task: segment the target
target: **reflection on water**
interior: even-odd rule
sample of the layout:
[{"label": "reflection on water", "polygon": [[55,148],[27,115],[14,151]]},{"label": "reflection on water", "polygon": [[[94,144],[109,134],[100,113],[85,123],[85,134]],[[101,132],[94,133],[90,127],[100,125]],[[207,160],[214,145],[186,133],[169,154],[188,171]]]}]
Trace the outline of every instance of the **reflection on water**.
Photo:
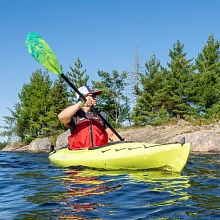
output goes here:
[{"label": "reflection on water", "polygon": [[188,219],[217,219],[220,217],[219,170],[219,155],[191,155],[183,173],[173,173],[162,171],[102,171],[79,168],[63,168],[55,166],[50,163],[46,154],[0,153],[0,214],[6,219]]},{"label": "reflection on water", "polygon": [[[178,173],[172,173],[164,171],[102,171],[86,169],[85,170],[79,169],[65,169],[65,175],[57,178],[62,180],[65,187],[68,190],[61,195],[66,195],[59,201],[71,207],[70,212],[86,211],[95,209],[99,206],[105,206],[110,207],[116,205],[110,201],[110,203],[107,201],[99,203],[76,203],[79,197],[83,198],[111,193],[118,190],[124,190],[121,188],[134,185],[141,183],[147,183],[151,187],[147,187],[147,191],[151,191],[151,193],[160,193],[164,192],[166,195],[166,199],[163,201],[157,202],[153,204],[154,207],[165,206],[169,206],[174,204],[178,201],[186,200],[190,197],[187,193],[186,189],[190,186],[188,178]],[[141,207],[136,204],[136,208],[151,207],[148,205],[142,205]],[[174,197],[176,199],[167,199],[168,195]],[[132,193],[134,193],[134,190],[132,186]],[[116,182],[120,182],[120,184],[115,184]]]}]

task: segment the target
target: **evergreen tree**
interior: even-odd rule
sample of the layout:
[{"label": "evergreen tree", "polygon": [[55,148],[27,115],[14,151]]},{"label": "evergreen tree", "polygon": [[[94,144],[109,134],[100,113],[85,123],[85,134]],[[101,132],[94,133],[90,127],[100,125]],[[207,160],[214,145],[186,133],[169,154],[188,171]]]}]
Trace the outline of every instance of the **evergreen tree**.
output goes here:
[{"label": "evergreen tree", "polygon": [[171,62],[167,64],[170,70],[166,72],[165,78],[166,82],[164,85],[164,90],[166,94],[166,108],[169,113],[170,117],[183,118],[188,115],[195,111],[194,110],[190,103],[191,100],[189,95],[190,91],[189,90],[192,86],[193,75],[194,68],[191,63],[192,59],[186,60],[186,53],[183,52],[184,45],[178,40],[174,45],[172,50],[169,51],[169,55],[171,59]]},{"label": "evergreen tree", "polygon": [[[161,109],[163,105],[162,100],[164,94],[163,94],[161,89],[163,88],[163,78],[161,70],[160,72],[161,67],[160,63],[156,57],[154,53],[149,60],[145,64],[146,69],[144,74],[140,73],[140,81],[141,87],[135,87],[135,91],[139,98],[137,99],[137,103],[133,110],[132,114],[132,118],[136,126],[137,125],[142,125],[151,123],[156,120],[158,120],[162,117],[161,113]],[[165,114],[166,117],[166,111],[164,114]]]},{"label": "evergreen tree", "polygon": [[6,142],[0,142],[0,150],[1,150],[6,147],[8,143]]},{"label": "evergreen tree", "polygon": [[120,75],[117,70],[113,70],[111,74],[110,73],[98,70],[98,74],[101,78],[101,81],[99,82],[92,81],[92,83],[94,88],[102,90],[102,93],[99,100],[98,101],[98,107],[103,109],[108,114],[110,122],[113,126],[120,127],[125,120],[127,120],[128,115],[130,110],[130,108],[128,104],[128,97],[126,97],[123,93],[124,88],[126,84],[125,80],[127,76],[127,72],[122,72]]},{"label": "evergreen tree", "polygon": [[56,80],[55,80],[53,85],[50,91],[50,101],[49,106],[50,104],[50,109],[47,113],[43,120],[44,120],[45,124],[47,124],[47,128],[45,128],[45,132],[46,130],[50,136],[54,136],[55,137],[60,134],[66,130],[66,126],[58,120],[58,115],[60,112],[71,104],[69,100],[69,95],[67,91],[67,85],[62,77],[58,76],[60,77]]},{"label": "evergreen tree", "polygon": [[14,113],[11,109],[7,109],[11,112],[11,116],[3,116],[3,120],[5,123],[5,125],[4,126],[0,126],[3,130],[4,131],[0,132],[0,136],[4,137],[8,137],[7,142],[11,142],[12,140],[16,139],[16,122],[15,111]]},{"label": "evergreen tree", "polygon": [[196,68],[198,72],[195,77],[193,94],[195,103],[198,107],[200,111],[201,115],[207,118],[219,118],[220,114],[220,58],[220,54],[219,49],[220,45],[219,41],[215,41],[213,35],[208,36],[207,44],[203,48],[201,53],[199,53],[196,60]]},{"label": "evergreen tree", "polygon": [[18,95],[20,100],[20,103],[15,104],[16,126],[16,132],[17,136],[26,141],[29,142],[38,137],[44,136],[44,129],[48,127],[44,119],[47,115],[50,110],[50,90],[52,82],[49,77],[48,73],[44,72],[43,74],[41,70],[36,70],[32,75],[30,79],[30,84],[24,84],[22,90]]},{"label": "evergreen tree", "polygon": [[67,85],[61,76],[53,84],[49,77],[48,73],[42,73],[40,69],[34,72],[30,78],[30,83],[24,84],[22,90],[18,95],[21,102],[14,104],[14,111],[10,110],[12,116],[5,116],[5,126],[1,127],[5,130],[0,133],[1,136],[8,136],[10,142],[17,137],[22,141],[28,143],[34,139],[40,137],[44,137],[53,136],[54,140],[61,133],[66,130],[65,124],[60,123],[57,117],[60,111],[70,105],[69,98],[67,91]]},{"label": "evergreen tree", "polygon": [[[81,72],[82,65],[81,60],[78,58],[76,62],[74,62],[75,68],[74,68],[71,66],[70,65],[71,72],[67,72],[67,78],[78,88],[82,86],[86,85],[89,79],[89,76],[86,74],[85,78],[84,75],[86,73],[86,69],[82,71]],[[72,89],[70,89],[70,93],[69,95],[72,103],[76,102],[76,92]]]}]

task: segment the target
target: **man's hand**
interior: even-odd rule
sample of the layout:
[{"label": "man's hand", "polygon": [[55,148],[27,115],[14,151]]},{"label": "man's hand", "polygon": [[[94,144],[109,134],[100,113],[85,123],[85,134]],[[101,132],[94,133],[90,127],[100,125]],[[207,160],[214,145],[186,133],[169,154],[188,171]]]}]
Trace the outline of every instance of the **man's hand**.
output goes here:
[{"label": "man's hand", "polygon": [[84,105],[86,107],[96,106],[96,98],[90,97],[92,96],[87,96],[86,98],[87,100]]}]

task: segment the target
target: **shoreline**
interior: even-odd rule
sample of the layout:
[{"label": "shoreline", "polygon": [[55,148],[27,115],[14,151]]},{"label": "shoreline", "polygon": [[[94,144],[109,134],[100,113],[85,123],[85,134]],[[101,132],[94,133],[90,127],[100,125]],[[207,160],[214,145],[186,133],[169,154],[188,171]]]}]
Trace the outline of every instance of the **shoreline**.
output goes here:
[{"label": "shoreline", "polygon": [[[128,128],[117,129],[117,131],[120,135],[125,137],[126,141],[151,143],[154,144],[164,144],[171,143],[180,142],[183,137],[185,137],[185,142],[190,143],[191,147],[190,152],[205,153],[220,153],[220,122],[216,122],[212,124],[208,125],[198,126],[194,126],[180,119],[180,122],[174,125],[158,126],[153,126],[149,125],[137,128],[132,127]],[[53,146],[49,138],[38,138],[31,142],[28,146],[21,143],[12,143],[8,145],[0,151],[16,151],[39,152],[50,152]],[[68,130],[57,137],[55,150],[67,146],[67,141],[70,134],[70,130]]]}]

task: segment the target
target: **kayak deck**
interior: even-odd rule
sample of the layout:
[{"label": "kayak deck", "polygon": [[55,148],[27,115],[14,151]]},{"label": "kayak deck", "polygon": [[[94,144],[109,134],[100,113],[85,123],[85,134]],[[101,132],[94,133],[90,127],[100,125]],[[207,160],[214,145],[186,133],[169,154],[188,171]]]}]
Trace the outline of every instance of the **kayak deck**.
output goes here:
[{"label": "kayak deck", "polygon": [[134,170],[157,169],[164,169],[179,172],[183,169],[187,161],[189,155],[190,149],[190,143],[179,144],[181,143],[163,144],[152,144],[141,142],[118,142],[120,143],[110,144],[104,147],[81,150],[72,151],[67,148],[63,148],[56,151],[50,153],[49,158],[52,163],[62,166],[66,167],[73,166],[82,166],[100,169],[113,170],[118,170],[125,169]]}]

